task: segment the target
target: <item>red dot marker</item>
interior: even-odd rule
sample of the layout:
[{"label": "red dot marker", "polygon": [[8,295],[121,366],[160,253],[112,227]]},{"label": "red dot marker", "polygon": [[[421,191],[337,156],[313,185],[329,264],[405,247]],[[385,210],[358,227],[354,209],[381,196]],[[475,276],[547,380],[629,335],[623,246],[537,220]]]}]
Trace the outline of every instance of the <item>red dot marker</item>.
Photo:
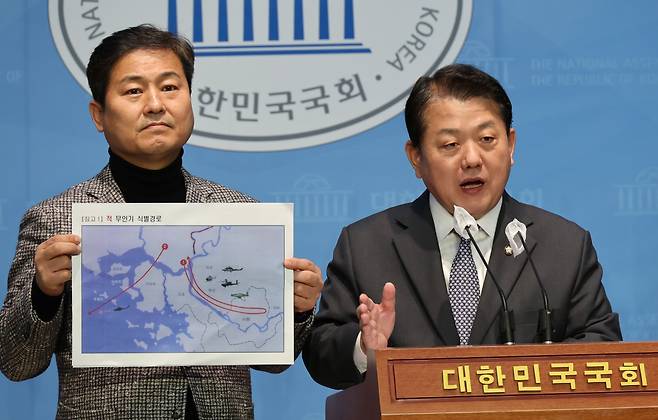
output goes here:
[{"label": "red dot marker", "polygon": [[186,259],[182,259],[181,258],[180,263],[182,266],[186,266],[187,265],[187,261]]},{"label": "red dot marker", "polygon": [[167,243],[163,243],[162,245],[162,249],[165,250],[169,249],[168,248],[168,244]]}]

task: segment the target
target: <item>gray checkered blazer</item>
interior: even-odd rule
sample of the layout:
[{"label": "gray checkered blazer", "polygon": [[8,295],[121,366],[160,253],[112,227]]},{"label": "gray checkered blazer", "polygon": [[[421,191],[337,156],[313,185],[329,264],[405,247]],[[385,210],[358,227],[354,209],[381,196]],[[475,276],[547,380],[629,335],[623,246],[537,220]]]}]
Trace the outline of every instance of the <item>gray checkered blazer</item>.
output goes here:
[{"label": "gray checkered blazer", "polygon": [[[57,418],[93,419],[153,419],[184,418],[187,385],[191,388],[200,418],[207,419],[248,419],[253,418],[249,367],[243,366],[214,366],[139,368],[71,368],[71,291],[69,282],[56,316],[49,323],[41,321],[31,305],[31,288],[35,274],[33,258],[37,245],[56,234],[71,233],[71,203],[124,202],[121,192],[111,175],[109,167],[105,167],[98,175],[69,189],[61,194],[38,204],[27,211],[21,223],[16,253],[8,277],[8,290],[0,316],[0,369],[9,379],[17,381],[35,377],[48,367],[53,353],[56,357],[59,376],[59,395]],[[183,169],[187,191],[186,202],[253,202],[252,198],[235,191],[194,176]],[[313,320],[311,316],[306,322],[295,324],[295,356],[299,354]],[[267,366],[256,368],[273,372],[283,371],[287,366]]]}]

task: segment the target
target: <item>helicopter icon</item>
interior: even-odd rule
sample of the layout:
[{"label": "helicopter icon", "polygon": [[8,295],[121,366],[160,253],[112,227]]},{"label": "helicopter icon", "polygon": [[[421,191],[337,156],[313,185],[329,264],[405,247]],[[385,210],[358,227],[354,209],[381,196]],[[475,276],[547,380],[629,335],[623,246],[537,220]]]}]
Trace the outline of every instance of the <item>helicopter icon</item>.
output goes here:
[{"label": "helicopter icon", "polygon": [[228,286],[232,286],[237,285],[239,284],[239,280],[235,280],[234,282],[229,281],[228,279],[224,279],[224,280],[221,284],[221,286],[225,288]]}]

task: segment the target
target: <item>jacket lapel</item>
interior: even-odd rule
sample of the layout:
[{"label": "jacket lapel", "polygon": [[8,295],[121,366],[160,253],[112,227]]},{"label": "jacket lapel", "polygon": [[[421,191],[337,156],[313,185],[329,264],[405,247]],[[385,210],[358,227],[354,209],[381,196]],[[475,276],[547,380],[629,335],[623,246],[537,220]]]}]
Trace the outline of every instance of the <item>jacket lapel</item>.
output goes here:
[{"label": "jacket lapel", "polygon": [[446,345],[456,345],[459,341],[446,289],[439,250],[433,221],[429,207],[429,195],[427,191],[409,206],[399,208],[399,212],[394,215],[396,222],[403,228],[394,235],[393,242],[402,264],[408,274],[412,287],[416,292],[427,314],[439,336]]},{"label": "jacket lapel", "polygon": [[204,203],[209,201],[208,198],[212,195],[212,191],[209,190],[198,184],[197,180],[188,172],[184,169],[182,169],[185,181],[186,191],[186,202],[191,203]]},{"label": "jacket lapel", "polygon": [[89,181],[86,193],[92,200],[101,203],[124,203],[125,200],[117,184],[112,176],[109,165],[103,168],[96,176]]},{"label": "jacket lapel", "polygon": [[[482,344],[489,331],[494,325],[498,327],[499,323],[494,323],[499,316],[502,309],[502,302],[497,289],[492,279],[493,273],[507,299],[509,297],[521,274],[528,260],[526,252],[516,257],[506,255],[505,248],[509,243],[504,232],[506,225],[515,218],[525,224],[528,229],[526,244],[531,253],[536,245],[530,228],[533,222],[522,210],[519,204],[506,193],[504,193],[502,207],[498,220],[492,249],[489,261],[489,272],[485,279],[476,316],[469,341],[470,344]],[[498,343],[501,334],[497,331],[494,334]],[[510,306],[509,310],[514,310]]]}]

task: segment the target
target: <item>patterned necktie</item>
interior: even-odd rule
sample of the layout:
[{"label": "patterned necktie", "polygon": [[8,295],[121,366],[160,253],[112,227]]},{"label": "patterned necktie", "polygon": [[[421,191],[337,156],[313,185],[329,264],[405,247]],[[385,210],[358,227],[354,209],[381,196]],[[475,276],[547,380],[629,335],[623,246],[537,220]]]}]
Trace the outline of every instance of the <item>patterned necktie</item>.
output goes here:
[{"label": "patterned necktie", "polygon": [[477,271],[473,258],[470,245],[470,239],[461,238],[456,256],[453,261],[450,273],[448,293],[455,323],[458,333],[460,341],[460,345],[464,345],[468,344],[479,301],[480,293]]}]

